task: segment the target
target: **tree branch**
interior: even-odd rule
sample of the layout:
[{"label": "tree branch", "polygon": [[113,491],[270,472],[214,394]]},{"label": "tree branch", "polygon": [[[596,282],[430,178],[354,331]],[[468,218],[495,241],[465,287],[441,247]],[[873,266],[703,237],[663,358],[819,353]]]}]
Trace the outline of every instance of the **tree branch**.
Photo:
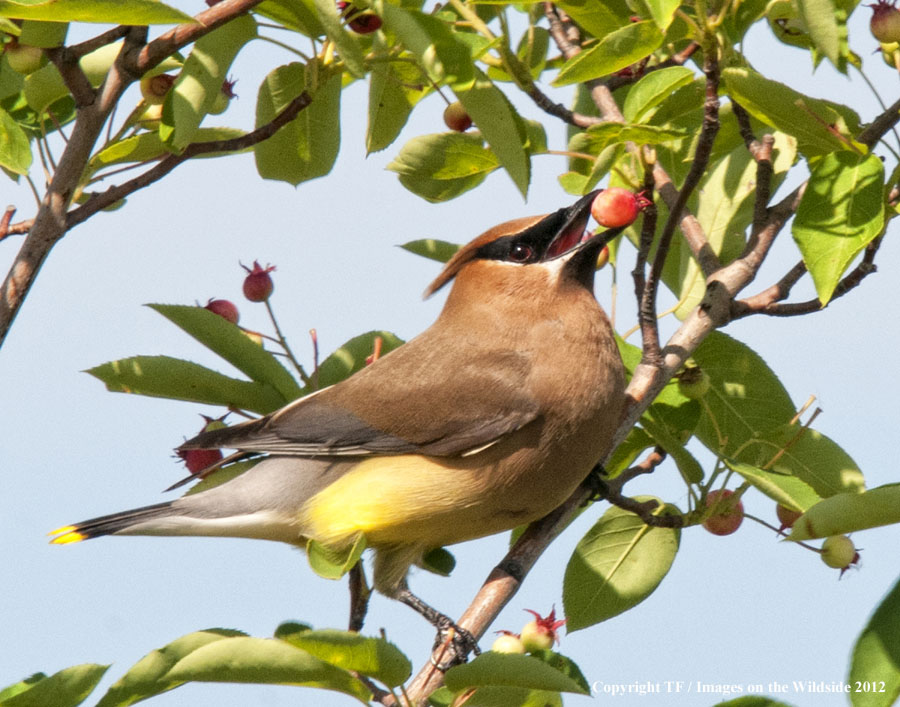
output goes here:
[{"label": "tree branch", "polygon": [[187,146],[182,153],[169,155],[152,168],[128,181],[111,187],[103,192],[92,196],[87,202],[70,212],[67,217],[66,225],[69,229],[83,222],[99,211],[164,177],[185,161],[203,154],[218,152],[235,152],[249,148],[267,139],[292,120],[313,101],[305,90],[269,122],[249,133],[235,138],[192,143]]}]

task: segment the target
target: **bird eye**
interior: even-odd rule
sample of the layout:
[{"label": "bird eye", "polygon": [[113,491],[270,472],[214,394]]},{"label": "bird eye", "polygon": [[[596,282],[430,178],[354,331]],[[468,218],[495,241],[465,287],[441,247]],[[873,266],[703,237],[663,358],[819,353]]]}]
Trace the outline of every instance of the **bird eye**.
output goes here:
[{"label": "bird eye", "polygon": [[531,259],[533,253],[533,249],[529,245],[521,243],[517,243],[512,246],[509,255],[509,260],[520,263],[524,263]]}]

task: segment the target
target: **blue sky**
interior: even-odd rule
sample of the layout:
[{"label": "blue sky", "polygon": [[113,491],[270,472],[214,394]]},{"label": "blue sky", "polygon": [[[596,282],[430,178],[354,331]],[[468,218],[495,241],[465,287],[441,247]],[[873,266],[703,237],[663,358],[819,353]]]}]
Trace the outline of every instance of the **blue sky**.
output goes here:
[{"label": "blue sky", "polygon": [[[442,130],[440,99],[430,97],[395,147],[364,157],[365,87],[349,88],[342,109],[344,137],[338,164],[330,177],[294,187],[258,179],[250,155],[185,164],[170,178],[130,198],[126,207],[77,227],[53,252],[0,355],[0,405],[5,412],[0,500],[0,554],[7,569],[0,629],[0,685],[83,662],[113,663],[104,687],[149,651],[191,631],[219,625],[266,637],[283,620],[300,620],[322,627],[344,627],[347,607],[345,587],[313,576],[301,554],[283,545],[243,540],[110,538],[63,548],[48,546],[45,532],[65,523],[162,500],[159,492],[183,474],[170,450],[198,430],[204,407],[109,393],[83,370],[102,362],[139,353],[174,355],[232,371],[142,303],[191,303],[224,296],[239,304],[246,327],[266,327],[264,308],[242,301],[240,262],[276,263],[274,306],[296,353],[310,361],[308,329],[316,327],[324,354],[358,333],[381,327],[408,339],[429,325],[440,309],[442,296],[423,302],[420,295],[439,267],[395,246],[425,236],[464,243],[498,221],[557,208],[573,201],[555,182],[564,167],[561,157],[535,157],[534,181],[526,204],[504,173],[493,174],[483,187],[446,204],[430,205],[405,191],[384,167],[409,136]],[[654,595],[630,612],[593,628],[564,636],[560,649],[577,661],[590,682],[616,683],[680,681],[720,685],[790,684],[782,699],[797,706],[845,704],[844,697],[800,694],[792,682],[844,680],[852,644],[874,606],[897,579],[896,527],[856,534],[863,565],[840,580],[814,554],[777,541],[771,532],[748,520],[737,534],[719,539],[696,527],[685,532],[673,569]],[[849,296],[814,316],[787,320],[751,319],[724,330],[755,348],[779,374],[798,406],[813,394],[824,411],[815,426],[843,445],[864,471],[869,487],[896,480],[894,434],[899,385],[891,367],[900,341],[888,304],[894,300],[892,266],[900,260],[896,238],[889,232],[879,257],[881,270]],[[770,41],[766,30],[754,32],[745,48],[760,70],[805,92],[847,102],[868,118],[877,110],[863,81],[838,76],[825,65],[813,76],[806,55]],[[450,614],[459,614],[505,548],[505,536],[456,546],[457,569],[449,580],[417,572],[410,582],[419,595]],[[567,556],[597,515],[588,512],[558,540],[493,627],[517,631],[528,618],[523,609],[561,608],[561,579]],[[154,700],[157,705],[349,703],[283,687],[188,685]],[[403,606],[380,597],[372,602],[366,630],[374,635],[381,626],[419,664],[434,636],[430,628]],[[223,125],[251,125],[256,88],[266,68],[290,57],[259,42],[240,57],[234,71],[240,98],[223,118]],[[887,101],[895,99],[900,82],[880,61],[866,27],[868,10],[859,9],[851,30],[852,43]],[[684,494],[672,465],[628,488],[683,504]],[[597,699],[619,705],[714,704],[717,695],[667,694]],[[618,330],[632,326],[630,252],[619,276]],[[774,252],[768,278],[777,277],[797,260],[786,231]],[[30,215],[30,193],[6,183],[3,200]],[[772,503],[757,494],[746,498],[747,511],[773,521]],[[608,306],[612,273],[598,275],[597,297]],[[0,241],[0,263],[9,263],[20,240]],[[551,147],[563,148],[562,125],[549,128]],[[540,117],[531,105],[520,104],[530,117]],[[567,704],[588,704],[585,698],[567,698]]]}]

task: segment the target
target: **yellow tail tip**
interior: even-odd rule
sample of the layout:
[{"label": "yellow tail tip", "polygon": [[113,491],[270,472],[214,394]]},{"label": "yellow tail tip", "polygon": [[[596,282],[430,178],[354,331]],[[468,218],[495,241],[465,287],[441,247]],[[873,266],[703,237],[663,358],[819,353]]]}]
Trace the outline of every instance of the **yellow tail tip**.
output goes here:
[{"label": "yellow tail tip", "polygon": [[68,544],[78,542],[86,539],[86,536],[79,532],[78,531],[76,526],[63,526],[47,534],[56,536],[49,542],[52,544]]}]

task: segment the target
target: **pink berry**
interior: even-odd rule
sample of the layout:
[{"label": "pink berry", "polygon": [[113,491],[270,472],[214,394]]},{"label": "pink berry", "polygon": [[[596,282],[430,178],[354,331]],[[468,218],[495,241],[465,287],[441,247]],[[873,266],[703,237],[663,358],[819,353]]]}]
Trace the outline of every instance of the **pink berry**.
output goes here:
[{"label": "pink berry", "polygon": [[222,299],[210,299],[204,308],[220,316],[233,324],[237,324],[239,319],[239,312],[236,306],[230,301]]},{"label": "pink berry", "polygon": [[264,302],[270,297],[274,288],[274,285],[269,273],[275,270],[274,266],[269,265],[264,268],[259,265],[258,261],[254,261],[252,269],[242,265],[248,274],[243,283],[243,293],[248,300],[254,302]]},{"label": "pink berry", "polygon": [[708,517],[703,523],[703,527],[711,533],[721,536],[732,534],[737,530],[743,521],[744,513],[741,501],[730,499],[735,493],[730,490],[716,490],[709,493],[706,499],[706,507],[714,509],[714,514]]},{"label": "pink berry", "polygon": [[776,504],[776,514],[781,524],[780,530],[782,531],[793,526],[796,521],[803,513],[779,504]]},{"label": "pink berry", "polygon": [[457,132],[464,132],[473,125],[473,121],[460,101],[454,101],[447,106],[443,113],[443,119],[447,127]]}]

